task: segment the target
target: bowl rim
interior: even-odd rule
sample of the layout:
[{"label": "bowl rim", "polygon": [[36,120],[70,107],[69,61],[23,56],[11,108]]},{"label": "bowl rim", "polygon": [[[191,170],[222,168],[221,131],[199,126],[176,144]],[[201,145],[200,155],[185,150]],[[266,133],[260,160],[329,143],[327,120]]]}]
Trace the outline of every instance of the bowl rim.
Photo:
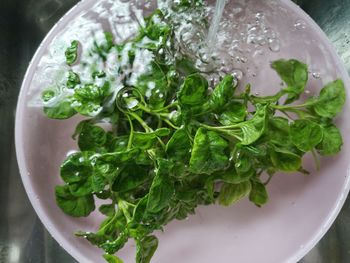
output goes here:
[{"label": "bowl rim", "polygon": [[[15,144],[17,161],[23,185],[31,204],[40,220],[54,239],[58,242],[60,246],[70,254],[73,258],[79,262],[93,263],[90,259],[81,252],[74,248],[70,242],[65,238],[51,221],[49,217],[44,211],[43,207],[40,202],[36,197],[34,189],[29,176],[29,172],[25,163],[25,155],[22,147],[23,143],[23,114],[21,114],[25,109],[25,98],[36,69],[35,65],[39,62],[47,44],[51,42],[64,25],[66,25],[72,17],[83,11],[85,7],[89,6],[93,0],[83,0],[74,5],[70,10],[66,12],[50,30],[40,44],[29,64],[23,79],[16,107],[15,122]],[[330,211],[324,225],[320,225],[318,229],[304,246],[293,254],[290,258],[286,259],[285,263],[294,263],[300,260],[317,244],[326,233],[334,222],[345,202],[350,189],[350,169],[347,170],[347,177],[343,187],[343,191],[338,194],[337,201]],[[346,87],[350,87],[350,78],[343,62],[337,53],[334,47],[324,32],[314,20],[300,7],[291,0],[281,0],[281,2],[296,13],[301,14],[303,18],[315,31],[328,49],[331,56],[339,65],[341,75]]]}]

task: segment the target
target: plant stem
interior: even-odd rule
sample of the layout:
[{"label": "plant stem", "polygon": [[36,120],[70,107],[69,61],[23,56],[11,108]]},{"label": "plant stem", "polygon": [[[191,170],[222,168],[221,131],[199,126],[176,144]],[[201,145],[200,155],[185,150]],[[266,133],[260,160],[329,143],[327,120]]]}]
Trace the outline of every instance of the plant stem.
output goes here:
[{"label": "plant stem", "polygon": [[165,122],[171,127],[177,130],[181,128],[176,126],[172,123],[172,122],[166,119],[162,118],[163,121]]},{"label": "plant stem", "polygon": [[133,124],[131,120],[129,115],[126,115],[128,119],[130,126],[130,133],[128,142],[127,146],[127,150],[130,150],[132,145],[133,139],[134,129]]},{"label": "plant stem", "polygon": [[127,113],[132,116],[135,120],[137,120],[144,129],[147,132],[151,132],[153,131],[140,117],[136,114],[132,112]]},{"label": "plant stem", "polygon": [[316,149],[312,149],[311,153],[312,153],[313,158],[315,162],[316,168],[318,171],[320,168],[320,159],[319,159],[317,154],[315,150]]},{"label": "plant stem", "polygon": [[311,106],[317,102],[315,101],[310,101],[302,104],[296,105],[271,105],[271,107],[279,110],[291,110],[291,111],[296,109],[303,108],[310,106]]}]

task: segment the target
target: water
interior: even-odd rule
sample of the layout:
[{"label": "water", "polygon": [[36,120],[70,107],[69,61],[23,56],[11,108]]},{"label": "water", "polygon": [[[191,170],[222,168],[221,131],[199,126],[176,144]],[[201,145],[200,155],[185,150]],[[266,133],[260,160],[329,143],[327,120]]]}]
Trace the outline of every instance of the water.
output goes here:
[{"label": "water", "polygon": [[[268,3],[261,8],[257,6],[254,1],[248,0],[243,4],[239,1],[234,2],[223,0],[217,0],[215,6],[208,6],[191,10],[191,13],[177,13],[167,6],[167,1],[158,1],[163,3],[163,9],[167,17],[174,26],[175,38],[175,48],[169,53],[168,49],[163,50],[165,56],[171,59],[183,57],[188,57],[210,82],[214,86],[225,74],[234,74],[242,83],[249,77],[255,77],[258,73],[259,61],[265,61],[264,57],[280,51],[281,45],[279,34],[275,29],[275,25],[269,20],[276,15],[273,11],[273,3]],[[61,89],[65,86],[67,69],[63,51],[72,39],[78,39],[84,43],[80,60],[90,66],[75,65],[73,69],[79,74],[82,82],[87,83],[92,81],[90,68],[106,72],[113,87],[115,87],[114,94],[111,98],[112,104],[118,91],[123,87],[122,82],[123,75],[118,74],[120,68],[124,69],[125,74],[131,74],[128,85],[133,86],[137,81],[138,77],[148,71],[152,55],[149,51],[142,49],[135,50],[135,61],[132,68],[128,68],[128,51],[133,48],[127,44],[121,55],[117,50],[112,50],[107,56],[106,61],[102,61],[98,56],[91,56],[90,51],[95,41],[99,44],[104,44],[104,30],[108,29],[114,34],[116,43],[120,43],[135,35],[139,27],[143,22],[144,11],[135,7],[132,2],[126,2],[122,0],[103,0],[94,9],[100,18],[108,22],[107,26],[84,14],[73,21],[67,29],[54,40],[40,63],[38,72],[42,71],[46,74],[35,74],[34,84],[38,89],[30,89],[37,94],[30,103],[31,106],[42,107],[42,102],[40,98],[41,90],[47,87],[54,87],[63,96],[72,91]],[[155,94],[154,83],[149,83],[146,98],[152,95],[162,97],[164,94]],[[133,107],[136,102],[132,101],[127,107]],[[119,62],[118,57],[122,57]]]},{"label": "water", "polygon": [[209,51],[213,49],[216,42],[218,29],[219,29],[220,22],[222,18],[223,12],[226,4],[226,0],[217,0],[216,3],[213,19],[210,26],[207,38],[207,42],[208,48]]}]

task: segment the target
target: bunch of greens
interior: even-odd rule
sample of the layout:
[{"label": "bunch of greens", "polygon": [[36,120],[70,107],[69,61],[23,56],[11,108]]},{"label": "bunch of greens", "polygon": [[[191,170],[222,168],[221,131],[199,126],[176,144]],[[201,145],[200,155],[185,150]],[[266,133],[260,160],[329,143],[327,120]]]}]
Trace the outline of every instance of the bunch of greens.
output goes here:
[{"label": "bunch of greens", "polygon": [[[227,74],[215,87],[210,87],[204,75],[193,67],[193,63],[186,57],[176,59],[172,50],[174,33],[171,25],[161,11],[157,10],[145,20],[145,24],[134,39],[122,44],[114,44],[112,34],[106,33],[105,45],[95,45],[92,51],[103,60],[113,50],[119,54],[127,52],[128,62],[131,69],[135,59],[135,50],[147,50],[153,54],[149,71],[139,76],[135,85],[129,85],[130,73],[123,67],[118,68],[118,73],[122,78],[123,88],[116,90],[109,80],[106,72],[92,72],[92,78],[95,82],[83,83],[72,67],[67,74],[66,93],[59,93],[51,88],[43,91],[44,111],[49,118],[66,119],[78,113],[89,118],[79,123],[73,136],[77,141],[80,151],[70,155],[62,164],[60,172],[64,184],[56,187],[56,198],[58,206],[68,215],[76,217],[85,217],[95,210],[95,200],[101,199],[106,201],[97,209],[106,216],[97,232],[77,232],[76,235],[85,238],[105,251],[105,259],[109,262],[123,262],[115,255],[131,237],[136,241],[136,263],[149,263],[158,245],[158,240],[152,233],[156,230],[163,230],[164,226],[174,219],[182,220],[193,214],[198,205],[220,204],[228,206],[245,197],[259,207],[268,202],[268,195],[265,187],[269,180],[263,181],[261,175],[266,174],[271,178],[278,171],[308,173],[302,166],[302,157],[310,151],[317,160],[317,155],[333,155],[341,151],[342,139],[339,129],[333,124],[333,119],[342,109],[345,102],[345,90],[342,80],[336,80],[323,87],[318,96],[310,97],[300,105],[295,103],[304,92],[308,78],[308,67],[297,60],[279,60],[271,64],[286,86],[273,96],[261,97],[251,94],[249,85],[242,91],[237,90],[237,80]],[[81,44],[74,40],[66,52],[67,65],[74,66],[78,61],[78,55]],[[177,11],[184,12],[192,6],[180,5]],[[107,131],[98,124],[110,123],[111,129]]]}]

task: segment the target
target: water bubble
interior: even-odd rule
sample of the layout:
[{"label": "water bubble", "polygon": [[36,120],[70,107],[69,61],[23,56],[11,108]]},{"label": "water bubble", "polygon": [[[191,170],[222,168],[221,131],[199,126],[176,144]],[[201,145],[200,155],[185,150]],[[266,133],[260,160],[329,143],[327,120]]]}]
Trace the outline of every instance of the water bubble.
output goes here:
[{"label": "water bubble", "polygon": [[295,29],[300,30],[304,29],[306,28],[306,24],[305,21],[304,21],[300,19],[299,19],[295,22],[294,27]]},{"label": "water bubble", "polygon": [[260,56],[264,55],[264,51],[261,49],[256,49],[253,55],[253,57]]},{"label": "water bubble", "polygon": [[243,77],[243,72],[241,70],[237,69],[236,69],[234,70],[233,70],[232,74],[236,79],[241,80]]},{"label": "water bubble", "polygon": [[263,12],[257,12],[255,16],[256,20],[259,21],[265,17],[263,16],[265,16]]},{"label": "water bubble", "polygon": [[273,39],[269,39],[268,41],[269,45],[269,49],[273,52],[279,52],[280,50],[280,43],[279,39],[275,38]]},{"label": "water bubble", "polygon": [[242,56],[240,58],[239,56],[239,61],[243,63],[246,63],[248,60],[246,57]]},{"label": "water bubble", "polygon": [[318,79],[322,78],[321,77],[321,73],[319,72],[313,72],[312,74],[313,78]]},{"label": "water bubble", "polygon": [[264,35],[261,35],[256,38],[257,42],[256,40],[257,44],[259,44],[260,46],[264,46],[266,43],[266,39]]},{"label": "water bubble", "polygon": [[134,98],[129,98],[131,99],[127,99],[126,102],[126,106],[128,109],[132,109],[136,107],[139,103],[139,102],[138,100]]},{"label": "water bubble", "polygon": [[276,34],[275,31],[270,28],[265,28],[263,32],[266,38],[270,38],[272,39],[276,38]]}]

